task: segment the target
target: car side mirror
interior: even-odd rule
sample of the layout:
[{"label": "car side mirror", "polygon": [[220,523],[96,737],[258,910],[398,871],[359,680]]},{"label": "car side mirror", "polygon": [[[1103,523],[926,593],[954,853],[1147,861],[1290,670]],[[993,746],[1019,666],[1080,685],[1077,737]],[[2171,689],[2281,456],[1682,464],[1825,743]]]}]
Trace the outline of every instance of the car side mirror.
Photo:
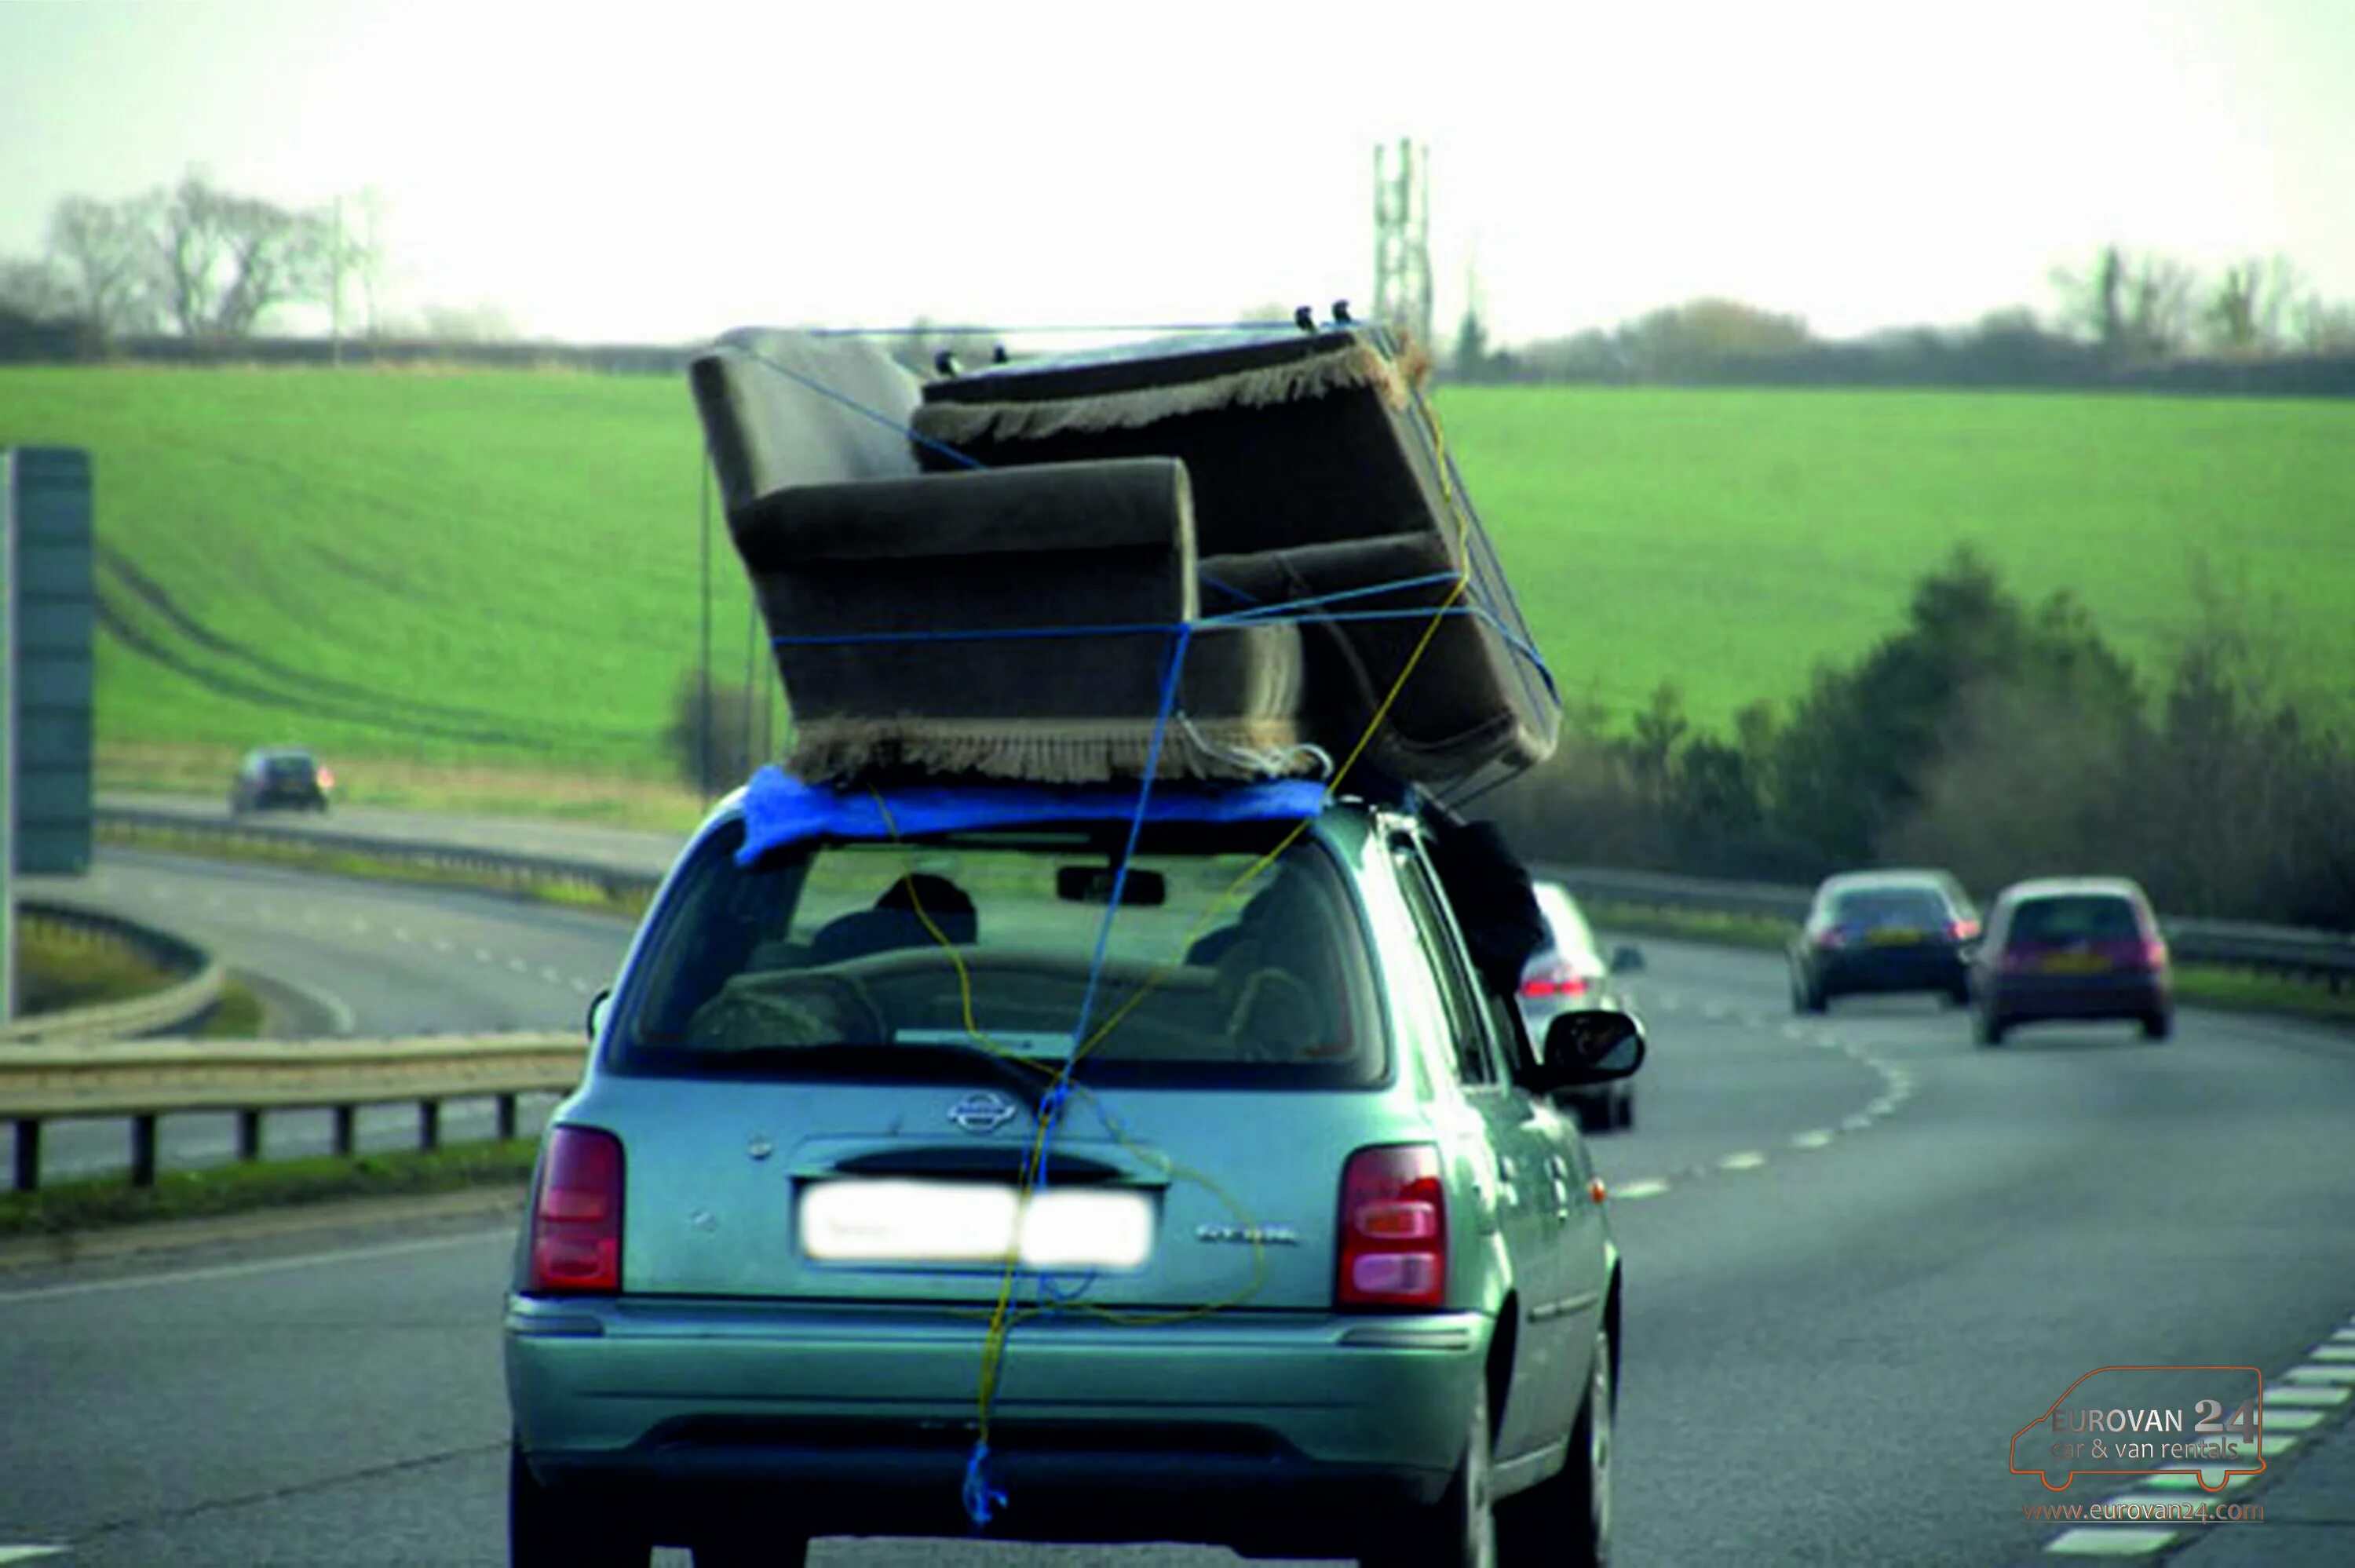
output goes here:
[{"label": "car side mirror", "polygon": [[1560,1013],[1546,1029],[1544,1060],[1531,1068],[1527,1087],[1547,1096],[1562,1089],[1631,1076],[1642,1065],[1646,1048],[1640,1024],[1627,1013],[1604,1010],[1582,1010]]},{"label": "car side mirror", "polygon": [[1622,945],[1614,949],[1610,961],[1610,971],[1614,974],[1632,974],[1644,972],[1646,962],[1641,949],[1632,945]]},{"label": "car side mirror", "polygon": [[599,991],[591,1002],[586,1013],[586,1029],[588,1043],[593,1047],[602,1033],[603,1026],[609,1014],[613,993],[611,987]]}]

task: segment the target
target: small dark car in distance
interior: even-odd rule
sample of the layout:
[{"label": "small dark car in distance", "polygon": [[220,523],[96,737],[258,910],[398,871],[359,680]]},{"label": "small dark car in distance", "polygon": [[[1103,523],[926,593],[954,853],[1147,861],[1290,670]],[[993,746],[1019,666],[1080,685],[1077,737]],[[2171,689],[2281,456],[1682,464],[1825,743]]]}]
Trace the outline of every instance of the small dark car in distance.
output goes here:
[{"label": "small dark car in distance", "polygon": [[[1621,977],[1640,971],[1645,964],[1639,948],[1619,946],[1606,963],[1575,896],[1559,882],[1537,881],[1532,887],[1550,935],[1549,944],[1533,953],[1526,964],[1518,1000],[1529,1037],[1541,1055],[1551,1021],[1568,1012],[1601,1010],[1633,1013],[1634,1009],[1620,982]],[[1577,1112],[1582,1130],[1590,1132],[1630,1128],[1634,1124],[1632,1080],[1623,1077],[1563,1092]]]},{"label": "small dark car in distance", "polygon": [[2172,980],[2169,950],[2147,897],[2136,882],[2116,876],[2028,880],[2003,890],[1989,913],[1987,936],[1976,953],[1973,979],[1977,1034],[1981,1044],[1999,1045],[2008,1031],[2023,1023],[2050,1020],[2125,1019],[2138,1022],[2146,1037],[2164,1040],[2172,1031]]},{"label": "small dark car in distance", "polygon": [[1805,925],[1788,949],[1794,1012],[1821,1013],[1837,996],[1858,993],[1937,992],[1957,1006],[1969,1001],[1967,948],[1980,934],[1979,914],[1956,879],[1944,872],[1919,868],[1838,874],[1820,884]]},{"label": "small dark car in distance", "polygon": [[334,782],[332,773],[307,749],[291,747],[259,748],[248,753],[241,762],[230,786],[229,803],[232,815],[278,807],[326,812]]}]

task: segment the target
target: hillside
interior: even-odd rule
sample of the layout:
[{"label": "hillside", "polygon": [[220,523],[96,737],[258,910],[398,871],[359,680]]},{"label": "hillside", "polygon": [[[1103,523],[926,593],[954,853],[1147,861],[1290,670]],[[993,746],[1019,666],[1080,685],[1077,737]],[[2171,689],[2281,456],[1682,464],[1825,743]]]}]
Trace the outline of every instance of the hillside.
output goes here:
[{"label": "hillside", "polygon": [[[100,741],[109,756],[204,754],[298,737],[347,758],[660,776],[677,684],[698,656],[701,452],[687,388],[667,379],[545,372],[0,370],[0,443],[82,444],[94,451],[101,549]],[[2341,720],[2355,715],[2355,406],[2340,403],[1943,394],[1453,388],[1438,403],[1455,450],[1564,689],[1625,710],[1665,678],[1681,683],[1696,717],[1721,725],[1745,701],[1794,695],[1817,660],[1849,656],[1896,623],[1911,580],[1963,539],[1976,540],[2024,593],[2070,586],[2130,654],[2158,657],[2194,610],[2202,577],[2231,589],[2277,639],[2292,682]],[[743,675],[748,617],[738,566],[714,520],[714,666],[724,679]]]}]

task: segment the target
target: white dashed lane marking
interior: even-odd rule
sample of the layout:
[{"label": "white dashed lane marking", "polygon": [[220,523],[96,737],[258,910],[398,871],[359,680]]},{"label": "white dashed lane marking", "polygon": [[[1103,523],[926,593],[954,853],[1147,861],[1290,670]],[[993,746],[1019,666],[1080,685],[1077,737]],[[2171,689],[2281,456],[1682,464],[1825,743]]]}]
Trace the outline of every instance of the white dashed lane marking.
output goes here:
[{"label": "white dashed lane marking", "polygon": [[511,970],[517,973],[527,973],[529,968],[523,959],[517,958],[511,958],[506,960],[506,967]]},{"label": "white dashed lane marking", "polygon": [[486,964],[493,962],[493,955],[485,948],[477,947],[472,949],[472,955],[476,961]]},{"label": "white dashed lane marking", "polygon": [[2047,1545],[2046,1551],[2063,1554],[2108,1557],[2130,1557],[2154,1554],[2174,1542],[2180,1532],[2169,1530],[2124,1527],[2076,1528],[2066,1531]]},{"label": "white dashed lane marking", "polygon": [[1762,1153],[1752,1151],[1744,1151],[1724,1156],[1718,1162],[1721,1169],[1732,1171],[1755,1170],[1766,1164],[1766,1157]]},{"label": "white dashed lane marking", "polygon": [[1610,1188],[1610,1196],[1629,1201],[1634,1201],[1657,1196],[1669,1190],[1669,1183],[1663,1180],[1646,1179]]},{"label": "white dashed lane marking", "polygon": [[2320,1384],[2355,1384],[2355,1365],[2340,1364],[2308,1364],[2293,1368],[2285,1375],[2289,1382]]},{"label": "white dashed lane marking", "polygon": [[1796,1135],[1790,1141],[1793,1148],[1806,1150],[1825,1148],[1832,1142],[1836,1135],[1829,1129],[1817,1129]]},{"label": "white dashed lane marking", "polygon": [[66,1552],[69,1548],[59,1545],[0,1544],[0,1565],[30,1561],[39,1558]]}]

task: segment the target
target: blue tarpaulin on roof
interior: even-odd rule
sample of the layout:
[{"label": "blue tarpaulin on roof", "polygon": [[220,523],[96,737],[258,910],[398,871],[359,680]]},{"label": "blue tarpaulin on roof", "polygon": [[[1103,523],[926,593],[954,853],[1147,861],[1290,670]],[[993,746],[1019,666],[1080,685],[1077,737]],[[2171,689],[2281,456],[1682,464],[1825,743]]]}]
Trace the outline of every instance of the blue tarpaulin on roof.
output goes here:
[{"label": "blue tarpaulin on roof", "polygon": [[[1126,822],[1136,818],[1140,790],[1137,785],[926,787],[837,789],[827,785],[805,783],[773,767],[761,769],[749,783],[743,801],[745,841],[737,861],[746,866],[779,848],[818,838],[885,841],[958,830],[1077,821]],[[1205,788],[1156,783],[1145,801],[1145,821],[1210,823],[1297,820],[1316,816],[1326,799],[1326,786],[1305,779]]]}]

